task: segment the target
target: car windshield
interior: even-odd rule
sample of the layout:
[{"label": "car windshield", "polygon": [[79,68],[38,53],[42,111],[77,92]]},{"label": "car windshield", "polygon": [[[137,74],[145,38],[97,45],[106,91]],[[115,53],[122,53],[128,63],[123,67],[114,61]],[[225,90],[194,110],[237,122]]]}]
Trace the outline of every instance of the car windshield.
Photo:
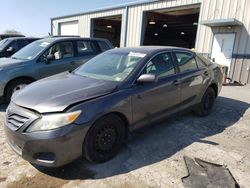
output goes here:
[{"label": "car windshield", "polygon": [[47,47],[50,43],[45,41],[36,41],[34,42],[33,42],[23,48],[16,53],[12,56],[13,59],[30,60],[34,58]]},{"label": "car windshield", "polygon": [[74,72],[75,74],[80,75],[85,77],[89,77],[97,79],[114,81],[121,82],[126,79],[129,75],[135,68],[138,64],[139,61],[143,59],[146,55],[146,54],[130,52],[131,53],[124,53],[106,52],[92,59],[83,65]]},{"label": "car windshield", "polygon": [[1,40],[0,43],[0,50],[3,50],[6,46],[8,43],[8,39],[3,39],[5,40]]}]

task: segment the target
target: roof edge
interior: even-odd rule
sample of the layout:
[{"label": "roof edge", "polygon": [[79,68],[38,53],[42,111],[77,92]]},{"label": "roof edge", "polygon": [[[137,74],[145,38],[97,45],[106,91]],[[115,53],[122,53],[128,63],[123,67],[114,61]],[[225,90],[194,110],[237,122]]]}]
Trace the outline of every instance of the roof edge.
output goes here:
[{"label": "roof edge", "polygon": [[102,8],[100,8],[84,12],[73,14],[66,15],[55,17],[53,17],[50,19],[51,21],[59,19],[67,18],[72,17],[79,16],[87,14],[95,13],[97,12],[106,11],[114,9],[118,9],[127,7],[134,6],[142,4],[146,4],[153,3],[158,1],[160,0],[145,0],[141,1],[133,2],[130,3],[122,4],[114,6],[109,6]]},{"label": "roof edge", "polygon": [[227,18],[225,19],[218,19],[208,20],[204,20],[200,21],[200,24],[211,27],[222,26],[241,26],[244,24],[235,18]]}]

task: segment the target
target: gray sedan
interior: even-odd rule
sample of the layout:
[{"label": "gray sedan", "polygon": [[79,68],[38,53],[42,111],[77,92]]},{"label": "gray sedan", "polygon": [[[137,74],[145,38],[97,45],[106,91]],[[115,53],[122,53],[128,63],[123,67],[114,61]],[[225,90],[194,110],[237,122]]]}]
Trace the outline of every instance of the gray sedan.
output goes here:
[{"label": "gray sedan", "polygon": [[211,112],[213,105],[222,85],[222,72],[218,65],[207,60],[193,52],[186,49],[170,47],[139,47],[137,48],[123,48],[110,50],[95,57],[71,73],[63,73],[38,81],[15,93],[7,110],[5,129],[8,143],[16,152],[29,162],[48,167],[57,167],[68,163],[83,155],[90,161],[99,162],[107,161],[116,155],[130,131],[159,120],[186,109],[191,109],[201,116],[206,116]]}]

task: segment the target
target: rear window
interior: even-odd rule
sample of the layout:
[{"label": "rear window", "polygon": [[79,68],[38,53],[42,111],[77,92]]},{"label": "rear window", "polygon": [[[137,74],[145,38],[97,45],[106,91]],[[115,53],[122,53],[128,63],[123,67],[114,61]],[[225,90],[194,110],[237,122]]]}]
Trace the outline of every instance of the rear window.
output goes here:
[{"label": "rear window", "polygon": [[195,57],[198,67],[198,68],[202,68],[208,66],[197,56]]},{"label": "rear window", "polygon": [[106,51],[110,49],[109,45],[105,42],[103,41],[99,41],[97,42],[102,52]]},{"label": "rear window", "polygon": [[203,56],[202,54],[196,53],[196,56],[201,59],[199,60],[203,60],[201,61],[207,65],[210,65],[211,63],[211,61]]}]

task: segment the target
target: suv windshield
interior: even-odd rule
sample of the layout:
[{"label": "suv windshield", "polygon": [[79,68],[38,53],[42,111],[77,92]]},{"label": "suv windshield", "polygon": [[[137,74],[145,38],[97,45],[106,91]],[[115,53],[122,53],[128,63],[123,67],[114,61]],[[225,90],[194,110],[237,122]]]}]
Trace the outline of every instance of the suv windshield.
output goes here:
[{"label": "suv windshield", "polygon": [[73,73],[79,75],[93,78],[98,79],[114,81],[121,82],[126,79],[138,64],[138,62],[146,56],[146,54],[129,52],[131,53],[121,53],[107,52],[95,57],[83,65]]},{"label": "suv windshield", "polygon": [[26,60],[30,60],[34,58],[47,47],[50,43],[45,41],[35,41],[28,45],[23,48],[13,55],[12,58],[17,59]]},{"label": "suv windshield", "polygon": [[5,40],[1,40],[0,43],[0,50],[3,50],[6,46],[8,43],[8,39],[3,39]]}]

